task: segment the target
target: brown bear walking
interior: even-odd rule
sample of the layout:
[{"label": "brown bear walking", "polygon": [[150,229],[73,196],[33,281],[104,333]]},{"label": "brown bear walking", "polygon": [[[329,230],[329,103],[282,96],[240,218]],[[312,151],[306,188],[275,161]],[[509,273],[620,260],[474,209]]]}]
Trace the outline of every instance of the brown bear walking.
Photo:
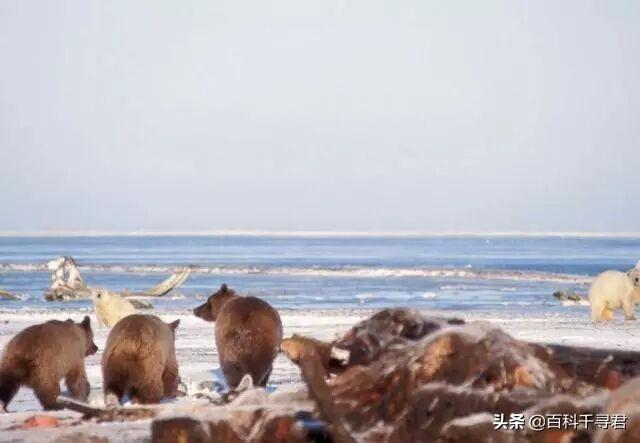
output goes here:
[{"label": "brown bear walking", "polygon": [[179,381],[178,367],[175,354],[175,331],[179,324],[179,319],[167,325],[157,316],[134,314],[126,317],[119,321],[110,332],[102,359],[103,384],[106,404],[113,404],[112,395],[121,403],[124,396],[128,394],[133,402],[146,404],[159,402],[164,397],[175,397]]},{"label": "brown bear walking", "polygon": [[91,389],[86,376],[84,361],[85,357],[96,353],[98,349],[93,340],[93,333],[90,323],[90,319],[87,315],[81,323],[75,323],[70,319],[66,321],[53,320],[45,323],[28,327],[11,339],[6,346],[0,364],[0,410],[4,411],[22,384],[32,388],[44,409],[57,409],[56,400],[60,393],[60,381],[63,377],[71,397],[85,402]]},{"label": "brown bear walking", "polygon": [[215,338],[222,371],[229,387],[233,388],[237,386],[245,374],[250,374],[255,386],[266,386],[268,380],[272,370],[273,362],[277,355],[282,338],[282,324],[277,311],[264,301],[255,297],[241,297],[223,283],[219,291],[209,297],[206,303],[194,309],[194,315],[207,321],[215,322]]}]

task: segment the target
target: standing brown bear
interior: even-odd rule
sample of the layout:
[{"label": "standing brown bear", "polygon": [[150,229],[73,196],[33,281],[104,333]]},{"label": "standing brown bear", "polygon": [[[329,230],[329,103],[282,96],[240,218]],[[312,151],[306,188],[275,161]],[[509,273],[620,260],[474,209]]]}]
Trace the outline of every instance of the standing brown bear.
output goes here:
[{"label": "standing brown bear", "polygon": [[115,404],[114,396],[120,404],[124,396],[128,394],[133,402],[145,404],[158,403],[164,397],[175,397],[179,381],[178,367],[175,354],[175,331],[181,321],[177,320],[169,324],[165,323],[157,316],[134,314],[126,317],[119,321],[110,332],[102,359],[103,384],[106,404]]},{"label": "standing brown bear", "polygon": [[90,388],[85,371],[85,357],[96,353],[98,349],[93,340],[93,334],[89,317],[85,316],[81,323],[75,323],[70,319],[66,321],[53,320],[45,323],[28,327],[11,339],[6,346],[0,364],[0,411],[4,411],[22,384],[32,388],[44,409],[59,409],[55,401],[60,394],[60,381],[63,377],[71,397],[86,402]]},{"label": "standing brown bear", "polygon": [[240,296],[223,284],[219,290],[208,298],[207,302],[194,309],[194,315],[207,321],[215,322],[215,338],[222,371],[229,387],[234,388],[238,385],[245,374],[250,374],[255,386],[266,386],[268,380],[272,370],[273,362],[277,355],[282,338],[282,324],[277,311],[264,301],[258,298],[249,296],[245,297]]}]

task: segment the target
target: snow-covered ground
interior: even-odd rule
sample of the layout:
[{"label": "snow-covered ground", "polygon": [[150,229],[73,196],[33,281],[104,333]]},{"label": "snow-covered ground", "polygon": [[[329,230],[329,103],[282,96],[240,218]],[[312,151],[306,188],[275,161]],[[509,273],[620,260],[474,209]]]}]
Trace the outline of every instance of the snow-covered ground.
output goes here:
[{"label": "snow-covered ground", "polygon": [[[640,322],[624,322],[621,317],[609,325],[592,325],[584,308],[568,308],[558,313],[533,315],[511,315],[507,318],[484,312],[469,312],[456,316],[468,321],[481,320],[492,322],[517,338],[530,341],[605,348],[640,350]],[[190,311],[177,311],[163,311],[159,316],[166,321],[181,320],[177,335],[176,347],[181,377],[192,395],[199,382],[207,380],[221,381],[217,356],[213,335],[213,324],[205,322],[193,316]],[[283,322],[285,337],[295,333],[322,339],[331,339],[342,334],[359,321],[371,315],[374,311],[362,309],[343,310],[284,310],[280,311]],[[72,318],[77,321],[90,312],[83,309],[60,312],[29,310],[0,311],[0,348],[4,349],[8,340],[25,327],[55,318],[61,319]],[[21,431],[7,431],[8,427],[40,410],[40,406],[30,390],[23,387],[8,408],[10,413],[0,417],[0,441],[25,439],[29,441],[52,436],[43,430]],[[299,370],[281,354],[277,359],[269,384],[269,390],[300,382]],[[92,388],[90,402],[97,405],[102,404],[100,360],[101,352],[86,359],[87,372]],[[119,431],[134,432],[131,436],[144,434],[149,428],[148,422],[139,422],[135,424],[108,425],[117,427]],[[95,327],[95,317],[93,317],[96,345],[103,350],[109,330]],[[424,311],[428,314],[452,316],[451,311]],[[64,417],[75,415],[63,412]]]}]

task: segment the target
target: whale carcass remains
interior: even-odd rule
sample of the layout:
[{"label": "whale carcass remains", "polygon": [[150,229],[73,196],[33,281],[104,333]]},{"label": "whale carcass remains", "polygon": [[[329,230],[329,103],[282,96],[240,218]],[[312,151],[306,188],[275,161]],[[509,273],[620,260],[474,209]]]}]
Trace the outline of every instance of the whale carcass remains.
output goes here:
[{"label": "whale carcass remains", "polygon": [[[354,327],[341,338],[329,343],[295,337],[283,351],[299,365],[306,385],[269,395],[259,389],[244,393],[225,407],[199,407],[190,413],[167,413],[154,419],[151,429],[151,441],[282,442],[332,441],[340,443],[363,442],[570,442],[638,442],[640,436],[640,353],[533,344],[517,340],[488,323],[431,317],[406,309],[389,309],[377,313]],[[626,429],[599,426],[586,419],[625,413]],[[322,350],[336,347],[344,357],[341,368],[323,364]],[[543,429],[536,428],[531,417],[542,417],[550,423]],[[583,420],[554,427],[551,420],[565,418]],[[514,426],[517,417],[524,418],[521,426]]]},{"label": "whale carcass remains", "polygon": [[[94,423],[119,422],[117,430],[140,433],[142,441],[239,443],[244,441],[271,443],[333,442],[338,443],[401,443],[405,442],[464,443],[486,442],[501,443],[640,442],[640,352],[535,344],[515,339],[490,323],[429,316],[409,309],[386,309],[357,324],[336,340],[328,342],[301,336],[292,336],[282,350],[300,369],[305,383],[279,387],[275,392],[252,386],[250,377],[235,390],[217,396],[187,396],[174,403],[116,408],[106,408],[58,398],[58,406],[82,413],[82,418],[60,423],[55,430],[42,430],[40,435],[65,434],[58,441],[104,441],[105,428]],[[130,441],[129,434],[119,434],[108,441]],[[4,427],[3,436],[11,429]]]},{"label": "whale carcass remains", "polygon": [[[62,301],[86,298],[90,298],[91,290],[81,275],[78,266],[72,257],[60,257],[48,262],[47,267],[52,272],[51,277],[51,287],[45,291],[44,298],[48,301]],[[128,291],[124,291],[121,295],[125,297],[160,297],[167,294],[182,284],[188,277],[191,271],[191,267],[185,266],[179,271],[173,274],[157,285],[147,290],[136,292]]]}]

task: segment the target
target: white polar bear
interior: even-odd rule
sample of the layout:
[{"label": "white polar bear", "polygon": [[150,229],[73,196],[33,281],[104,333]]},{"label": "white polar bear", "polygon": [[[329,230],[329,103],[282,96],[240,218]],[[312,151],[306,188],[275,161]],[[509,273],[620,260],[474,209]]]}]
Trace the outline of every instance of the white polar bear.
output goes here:
[{"label": "white polar bear", "polygon": [[127,300],[116,293],[110,292],[105,289],[94,289],[91,295],[96,315],[100,324],[108,327],[112,327],[123,318],[129,315],[137,313],[135,307]]},{"label": "white polar bear", "polygon": [[623,309],[627,320],[635,320],[634,312],[635,304],[640,302],[640,269],[637,267],[626,273],[618,271],[606,271],[597,276],[590,287],[589,294],[589,298],[591,306],[591,320],[595,322],[598,321],[609,321],[613,319],[613,311],[617,309]]}]

